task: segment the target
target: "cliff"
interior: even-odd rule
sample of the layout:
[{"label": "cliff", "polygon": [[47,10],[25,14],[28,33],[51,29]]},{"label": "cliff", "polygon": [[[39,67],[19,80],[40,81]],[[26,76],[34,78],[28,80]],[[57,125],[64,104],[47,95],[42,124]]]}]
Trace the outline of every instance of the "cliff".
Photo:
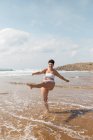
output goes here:
[{"label": "cliff", "polygon": [[55,69],[62,71],[60,70],[71,71],[93,71],[93,63],[91,62],[87,63],[82,63],[68,64],[63,66],[59,66]]}]

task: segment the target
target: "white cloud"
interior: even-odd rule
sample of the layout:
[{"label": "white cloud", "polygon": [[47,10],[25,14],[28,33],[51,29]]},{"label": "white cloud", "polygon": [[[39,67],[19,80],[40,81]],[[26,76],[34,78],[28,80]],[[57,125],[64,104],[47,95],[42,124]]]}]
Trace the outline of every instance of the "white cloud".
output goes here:
[{"label": "white cloud", "polygon": [[76,49],[75,51],[74,49],[71,53],[71,56],[74,57],[77,53]]},{"label": "white cloud", "polygon": [[14,50],[18,48],[19,50],[20,46],[22,49],[22,45],[23,45],[28,41],[29,37],[29,33],[28,33],[21,31],[13,29],[12,29],[6,28],[8,29],[4,29],[0,31],[0,51],[1,55],[3,53],[11,52],[12,51],[16,51]]},{"label": "white cloud", "polygon": [[[45,63],[49,60],[47,59],[54,58],[57,63],[57,65],[62,65],[66,63],[72,63],[79,60],[83,61],[82,56],[82,54],[83,52],[86,56],[87,54],[87,50],[89,46],[85,48],[87,48],[84,52],[84,48],[87,41],[85,42],[83,42],[83,41],[79,44],[74,43],[72,40],[65,38],[58,38],[52,37],[42,38],[38,37],[38,38],[33,37],[31,33],[21,31],[13,29],[4,29],[0,31],[0,67],[4,67],[23,68],[29,68],[45,66]],[[91,46],[91,50],[93,53],[93,49]],[[86,59],[88,59],[87,57]],[[89,45],[89,42],[88,43]]]}]

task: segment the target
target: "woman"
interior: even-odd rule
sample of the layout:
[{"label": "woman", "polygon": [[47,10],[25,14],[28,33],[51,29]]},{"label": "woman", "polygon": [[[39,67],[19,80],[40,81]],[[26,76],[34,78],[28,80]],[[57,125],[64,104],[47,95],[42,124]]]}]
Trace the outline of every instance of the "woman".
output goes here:
[{"label": "woman", "polygon": [[48,94],[51,89],[52,91],[55,85],[55,79],[54,81],[55,76],[56,76],[63,80],[67,82],[68,82],[70,81],[66,79],[61,75],[53,68],[54,66],[55,61],[51,59],[51,60],[48,61],[48,68],[45,69],[41,71],[31,73],[33,74],[31,75],[45,74],[45,76],[43,80],[44,81],[38,84],[27,84],[31,89],[34,88],[41,88],[41,93],[43,94],[43,98],[45,106],[48,112],[49,112],[49,109],[47,101],[48,101]]}]

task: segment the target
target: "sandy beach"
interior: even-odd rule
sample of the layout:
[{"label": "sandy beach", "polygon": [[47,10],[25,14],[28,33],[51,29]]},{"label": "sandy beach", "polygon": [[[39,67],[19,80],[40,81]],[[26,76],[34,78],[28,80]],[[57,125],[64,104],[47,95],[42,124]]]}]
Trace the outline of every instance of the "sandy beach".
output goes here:
[{"label": "sandy beach", "polygon": [[59,79],[56,79],[56,85],[54,89],[54,90],[49,93],[49,105],[50,113],[45,113],[45,108],[42,101],[42,97],[40,93],[40,89],[36,89],[30,90],[29,86],[23,85],[19,85],[11,84],[11,82],[24,82],[22,83],[30,82],[34,82],[38,83],[42,80],[42,76],[34,76],[28,75],[14,76],[7,75],[9,76],[1,76],[0,79],[0,140],[93,140],[93,73],[89,72],[65,72],[67,73],[63,73],[63,75],[70,79],[70,83],[67,83]]}]

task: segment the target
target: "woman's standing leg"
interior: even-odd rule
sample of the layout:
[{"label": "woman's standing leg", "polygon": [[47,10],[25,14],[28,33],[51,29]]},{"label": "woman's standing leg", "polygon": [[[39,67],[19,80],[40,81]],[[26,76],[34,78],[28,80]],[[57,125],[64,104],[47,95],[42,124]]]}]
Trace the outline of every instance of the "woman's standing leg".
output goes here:
[{"label": "woman's standing leg", "polygon": [[47,112],[49,112],[48,99],[48,94],[49,90],[46,88],[42,87],[41,89],[41,93],[43,96],[44,105],[45,105]]}]

